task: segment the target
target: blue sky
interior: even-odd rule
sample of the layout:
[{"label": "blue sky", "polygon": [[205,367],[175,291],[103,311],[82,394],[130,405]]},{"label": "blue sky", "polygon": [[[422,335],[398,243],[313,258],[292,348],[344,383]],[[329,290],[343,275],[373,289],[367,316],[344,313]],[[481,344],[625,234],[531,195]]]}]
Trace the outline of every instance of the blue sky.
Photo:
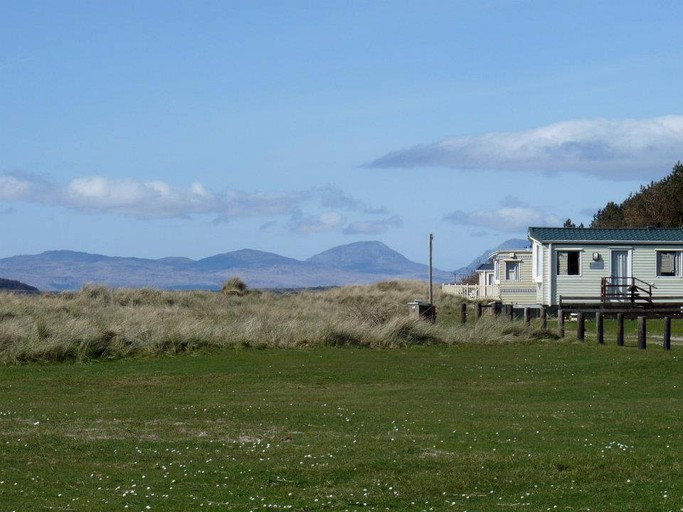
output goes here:
[{"label": "blue sky", "polygon": [[0,257],[64,248],[118,256],[199,258],[247,247],[303,259],[334,246],[362,240],[379,240],[416,261],[427,261],[428,233],[434,232],[434,265],[445,270],[456,269],[507,238],[525,237],[528,225],[560,225],[566,217],[585,224],[608,200],[620,201],[643,185],[665,176],[683,154],[683,113],[679,81],[683,73],[683,40],[680,35],[683,4],[675,1],[322,1],[318,2],[132,1],[0,1]]}]

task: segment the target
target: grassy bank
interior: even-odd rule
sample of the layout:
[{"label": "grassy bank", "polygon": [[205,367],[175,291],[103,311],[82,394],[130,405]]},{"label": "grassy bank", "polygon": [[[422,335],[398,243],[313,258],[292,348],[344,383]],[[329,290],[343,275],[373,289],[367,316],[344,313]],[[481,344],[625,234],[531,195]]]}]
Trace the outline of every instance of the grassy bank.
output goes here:
[{"label": "grassy bank", "polygon": [[665,511],[683,508],[683,452],[681,362],[675,352],[605,346],[543,343],[490,345],[464,344],[385,350],[324,348],[297,350],[237,350],[183,357],[132,358],[117,361],[6,366],[0,373],[0,501],[3,510],[336,510],[536,510]]},{"label": "grassy bank", "polygon": [[[407,302],[427,296],[426,285],[415,282],[387,282],[373,285],[283,294],[228,288],[223,293],[146,290],[115,290],[89,285],[78,292],[40,295],[0,295],[0,362],[11,363],[100,359],[115,359],[133,355],[174,354],[236,347],[283,348],[326,346],[390,347],[475,341],[480,342],[498,342],[511,341],[527,334],[523,328],[502,322],[485,321],[474,327],[461,327],[458,322],[458,301],[455,297],[437,295],[439,318],[435,325],[409,319]],[[535,338],[550,334],[536,333]]]},{"label": "grassy bank", "polygon": [[[460,298],[436,293],[437,321],[433,324],[409,318],[407,302],[428,296],[426,284],[417,282],[384,282],[369,286],[352,286],[326,290],[283,293],[249,291],[238,281],[228,281],[222,293],[191,291],[176,292],[147,289],[109,289],[98,286],[86,286],[78,292],[36,295],[0,294],[0,364],[18,364],[43,361],[84,361],[98,359],[119,359],[123,357],[177,354],[240,348],[307,348],[325,346],[345,347],[392,348],[434,344],[475,343],[493,344],[534,342],[538,340],[557,340],[555,318],[549,320],[547,329],[541,330],[537,318],[528,327],[519,319],[513,322],[485,315],[478,323],[473,321],[474,311],[470,305],[467,326],[460,325]],[[651,346],[662,341],[662,320],[651,320],[647,331]],[[626,320],[626,344],[635,344],[636,321]],[[679,345],[683,335],[683,320],[673,320],[674,345]],[[608,343],[615,343],[615,321],[606,318],[605,335]],[[575,323],[566,322],[566,341],[576,339]],[[595,339],[594,321],[586,322],[588,343]]]},{"label": "grassy bank", "polygon": [[[78,292],[36,295],[0,295],[0,365],[42,361],[80,361],[160,354],[176,354],[250,347],[263,348],[300,348],[326,346],[348,346],[378,348],[393,348],[417,345],[465,343],[505,343],[555,339],[556,325],[551,318],[547,330],[541,331],[536,319],[528,329],[521,320],[513,322],[486,316],[475,325],[471,308],[467,326],[460,325],[460,299],[436,292],[435,302],[438,308],[438,319],[434,325],[408,318],[408,301],[428,296],[426,284],[417,282],[384,282],[369,286],[353,286],[320,291],[302,291],[295,293],[280,293],[253,291],[233,285],[226,287],[222,293],[191,291],[176,292],[147,289],[109,289],[98,286],[86,286]],[[651,321],[649,331],[651,343],[656,343],[661,333],[661,321]],[[626,321],[627,343],[635,343],[635,322]],[[673,321],[673,337],[683,337],[683,322]],[[614,321],[605,321],[607,341],[614,337]],[[566,333],[569,341],[577,337],[572,322],[567,322]],[[594,325],[587,321],[587,341],[594,339]]]}]

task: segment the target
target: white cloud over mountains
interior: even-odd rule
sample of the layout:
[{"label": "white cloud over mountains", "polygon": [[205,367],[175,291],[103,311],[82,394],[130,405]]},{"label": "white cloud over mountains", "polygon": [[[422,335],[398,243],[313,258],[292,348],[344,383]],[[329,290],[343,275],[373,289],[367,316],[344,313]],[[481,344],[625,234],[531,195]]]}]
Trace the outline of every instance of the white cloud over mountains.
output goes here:
[{"label": "white cloud over mountains", "polygon": [[[333,231],[350,233],[355,223],[348,224],[342,211],[371,216],[386,214],[385,210],[373,208],[332,186],[312,188],[302,191],[255,193],[232,191],[218,193],[208,190],[198,181],[186,187],[174,187],[163,181],[145,181],[131,178],[117,179],[95,176],[77,178],[65,185],[52,184],[38,176],[25,173],[0,174],[0,201],[15,202],[20,201],[67,207],[88,213],[115,214],[142,219],[181,218],[196,215],[212,215],[216,222],[226,222],[236,218],[253,217],[290,217],[289,227],[300,234]],[[375,225],[378,233],[399,225],[395,222],[380,222]],[[310,213],[311,210],[322,210],[322,213]],[[365,222],[376,222],[371,219]]]},{"label": "white cloud over mountains", "polygon": [[290,225],[293,231],[302,234],[307,234],[323,232],[329,232],[334,231],[342,227],[346,222],[345,217],[337,212],[325,212],[318,215],[305,216],[297,215],[293,216]]},{"label": "white cloud over mountains", "polygon": [[115,213],[142,218],[177,217],[193,213],[205,213],[210,210],[215,200],[199,183],[193,183],[188,189],[172,189],[167,183],[160,181],[149,181],[145,182],[133,179],[113,180],[97,176],[75,179],[66,186],[61,195],[54,197],[58,202],[81,210],[102,213]]},{"label": "white cloud over mountains", "polygon": [[614,180],[637,179],[659,175],[673,166],[683,155],[683,116],[670,115],[651,119],[631,120],[584,119],[566,121],[520,132],[493,132],[480,135],[450,139],[391,152],[370,163],[368,167],[383,168],[444,167],[466,170],[531,171],[554,172],[577,172]]},{"label": "white cloud over mountains", "polygon": [[523,204],[514,198],[506,197],[502,202],[501,207],[490,210],[481,210],[470,212],[459,210],[454,211],[444,216],[444,220],[454,225],[460,225],[484,228],[500,232],[519,232],[526,231],[529,226],[558,226],[562,224],[562,220],[557,216]]},{"label": "white cloud over mountains", "polygon": [[398,215],[394,215],[387,218],[352,222],[344,229],[344,233],[356,235],[373,235],[385,232],[392,228],[399,228],[403,226],[403,221]]}]

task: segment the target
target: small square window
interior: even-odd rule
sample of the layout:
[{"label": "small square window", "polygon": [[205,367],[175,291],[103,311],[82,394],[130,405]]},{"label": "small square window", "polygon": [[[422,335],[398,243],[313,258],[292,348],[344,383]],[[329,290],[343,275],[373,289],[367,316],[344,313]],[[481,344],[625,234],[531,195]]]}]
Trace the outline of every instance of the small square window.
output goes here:
[{"label": "small square window", "polygon": [[680,251],[657,251],[657,275],[660,276],[668,277],[680,275]]},{"label": "small square window", "polygon": [[506,261],[506,280],[510,281],[511,280],[516,281],[520,279],[520,261]]},{"label": "small square window", "polygon": [[580,251],[557,251],[557,275],[580,275]]}]

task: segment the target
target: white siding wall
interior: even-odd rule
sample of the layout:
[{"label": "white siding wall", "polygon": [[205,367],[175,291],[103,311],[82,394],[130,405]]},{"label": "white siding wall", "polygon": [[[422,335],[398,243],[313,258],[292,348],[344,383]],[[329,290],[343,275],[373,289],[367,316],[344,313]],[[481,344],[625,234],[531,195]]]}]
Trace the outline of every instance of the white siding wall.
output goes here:
[{"label": "white siding wall", "polygon": [[683,245],[667,247],[650,245],[646,246],[635,246],[633,254],[633,276],[648,283],[652,284],[657,288],[653,290],[653,296],[683,296],[683,278],[680,273],[680,269],[677,269],[679,275],[675,277],[671,277],[657,276],[657,258],[656,254],[657,250],[669,250],[678,251],[683,250]]},{"label": "white siding wall", "polygon": [[[496,259],[499,263],[500,267],[500,298],[503,303],[525,304],[529,305],[537,303],[536,296],[536,285],[533,279],[532,268],[532,255],[530,251],[509,251],[514,253],[514,258],[511,258],[509,252],[502,252],[496,255]],[[519,280],[506,280],[506,261],[514,261],[519,262]]]},{"label": "white siding wall", "polygon": [[[605,246],[584,248],[576,246],[564,245],[559,245],[554,247],[553,259],[557,253],[568,250],[580,250],[580,275],[554,275],[556,284],[554,301],[558,304],[560,296],[581,296],[600,297],[601,278],[609,275],[609,252]],[[592,256],[593,251],[600,253],[600,260],[593,263]],[[555,268],[555,274],[558,272]]]},{"label": "white siding wall", "polygon": [[[675,246],[649,245],[625,245],[607,244],[587,246],[564,244],[552,245],[552,252],[548,245],[544,245],[544,264],[542,289],[538,294],[538,298],[541,303],[548,305],[558,305],[560,296],[581,296],[600,297],[601,278],[611,276],[611,250],[630,250],[630,275],[656,287],[653,291],[653,296],[683,296],[683,277],[657,277],[657,250],[683,250],[683,244]],[[556,266],[557,252],[565,250],[581,250],[580,268],[581,274],[577,276],[562,275],[558,276]],[[595,263],[592,258],[593,251],[599,253],[601,259]]]},{"label": "white siding wall", "polygon": [[555,304],[555,302],[551,301],[551,288],[554,289],[554,281],[552,276],[555,272],[551,256],[551,247],[547,246],[544,246],[543,256],[544,260],[542,291],[542,297],[541,304],[550,305]]},{"label": "white siding wall", "polygon": [[532,277],[536,287],[536,304],[547,304],[547,302],[544,298],[544,292],[546,289],[543,284],[548,282],[547,276],[548,268],[548,248],[542,245],[534,243],[534,248],[531,252],[535,252],[536,247],[540,248],[537,253],[540,260],[541,271],[538,281],[535,275]]}]

